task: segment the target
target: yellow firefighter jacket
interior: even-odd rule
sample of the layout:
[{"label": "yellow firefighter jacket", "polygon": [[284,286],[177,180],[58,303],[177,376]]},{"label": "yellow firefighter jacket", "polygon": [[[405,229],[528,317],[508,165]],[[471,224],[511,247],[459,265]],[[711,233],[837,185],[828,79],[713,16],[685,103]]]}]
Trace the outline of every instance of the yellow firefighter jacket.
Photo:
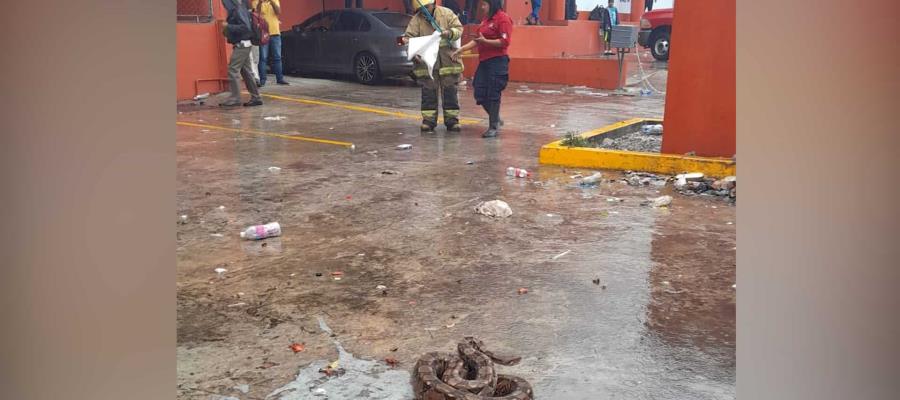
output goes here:
[{"label": "yellow firefighter jacket", "polygon": [[[445,31],[449,30],[451,34],[450,39],[442,37],[439,50],[439,55],[433,71],[435,78],[453,75],[459,76],[463,71],[463,65],[461,61],[452,60],[451,55],[455,49],[452,44],[462,36],[463,26],[454,12],[448,8],[440,6],[435,6],[433,14],[434,18],[440,28]],[[430,36],[435,30],[424,14],[420,10],[411,18],[404,35],[408,37]],[[413,73],[419,78],[428,78],[427,68],[424,63],[416,62]]]}]

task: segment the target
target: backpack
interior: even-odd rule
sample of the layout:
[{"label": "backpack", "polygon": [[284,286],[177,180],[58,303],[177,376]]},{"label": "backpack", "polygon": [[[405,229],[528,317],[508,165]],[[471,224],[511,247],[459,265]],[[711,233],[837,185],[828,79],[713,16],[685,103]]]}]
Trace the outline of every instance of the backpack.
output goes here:
[{"label": "backpack", "polygon": [[594,21],[601,21],[602,19],[602,9],[603,8],[598,5],[590,12],[589,17],[588,19]]},{"label": "backpack", "polygon": [[251,39],[251,44],[259,46],[268,44],[270,40],[270,36],[268,23],[261,15],[261,8],[262,2],[260,1],[257,5],[257,9],[250,12],[253,35]]}]

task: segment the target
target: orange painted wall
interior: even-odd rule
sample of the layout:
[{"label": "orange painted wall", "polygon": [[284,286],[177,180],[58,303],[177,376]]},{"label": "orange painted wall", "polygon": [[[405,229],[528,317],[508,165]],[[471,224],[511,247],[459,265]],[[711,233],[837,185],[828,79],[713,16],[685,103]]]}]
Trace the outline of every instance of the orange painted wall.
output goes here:
[{"label": "orange painted wall", "polygon": [[[593,88],[606,89],[613,89],[617,88],[618,63],[615,58],[604,59],[600,58],[565,59],[561,58],[520,58],[510,57],[509,73],[511,81],[522,82],[548,83],[578,86],[582,85]],[[464,65],[464,76],[468,78],[474,76],[478,63],[477,57],[468,57],[463,59]],[[630,64],[626,63],[623,68],[623,74],[627,76]]]},{"label": "orange painted wall", "polygon": [[[218,40],[221,35],[216,27],[215,23],[192,24],[188,23],[177,23],[176,28],[176,65],[177,99],[184,99],[190,98],[196,95],[195,88],[195,79],[225,78],[224,63],[220,56],[221,45]],[[198,88],[199,93],[208,92],[217,92],[221,89],[216,81],[200,82]]]},{"label": "orange painted wall", "polygon": [[[602,44],[599,38],[599,21],[566,21],[567,25],[556,26],[552,25],[535,26],[517,25],[513,26],[512,41],[509,51],[511,57],[560,57],[564,52],[566,56],[581,56],[596,55],[602,52]],[[464,32],[464,43],[469,41],[473,36],[477,26],[469,25]]]},{"label": "orange painted wall", "polygon": [[664,120],[665,132],[662,147],[664,153],[681,154],[693,151],[700,156],[715,156],[730,157],[736,153],[736,58],[735,0],[704,1],[700,0],[677,0],[674,13],[672,38],[678,44],[672,48],[669,61],[666,103]]}]

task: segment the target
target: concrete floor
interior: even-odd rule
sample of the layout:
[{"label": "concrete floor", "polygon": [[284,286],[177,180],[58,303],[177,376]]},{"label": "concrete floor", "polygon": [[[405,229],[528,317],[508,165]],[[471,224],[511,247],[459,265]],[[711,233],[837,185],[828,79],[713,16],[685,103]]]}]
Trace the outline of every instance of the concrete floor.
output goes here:
[{"label": "concrete floor", "polygon": [[[504,95],[502,115],[507,123],[499,140],[482,140],[483,124],[465,125],[461,134],[419,134],[417,119],[264,97],[264,107],[227,109],[179,105],[178,121],[353,142],[356,150],[262,135],[188,126],[177,126],[177,208],[187,223],[177,223],[178,399],[262,399],[292,382],[303,367],[338,359],[337,343],[358,359],[397,358],[399,370],[409,371],[419,356],[430,351],[451,351],[464,335],[475,335],[496,351],[524,357],[519,366],[498,368],[531,381],[538,399],[731,399],[735,397],[735,207],[717,198],[674,196],[669,210],[639,206],[644,198],[672,192],[670,187],[633,187],[615,183],[580,189],[569,176],[573,170],[537,165],[538,147],[571,131],[581,132],[632,117],[662,117],[664,96],[590,96],[583,89],[527,85],[563,93],[516,93],[523,84],[511,83]],[[417,115],[418,88],[398,85],[370,87],[339,81],[291,78],[292,87],[264,87],[264,93],[300,98],[355,103]],[[259,242],[240,241],[237,233],[247,225],[280,221],[284,236]],[[501,221],[474,214],[477,202],[496,199],[507,201],[515,214]],[[316,396],[296,384],[287,396],[283,392],[268,398],[398,398],[385,393]],[[463,117],[484,119],[469,90],[460,91]],[[504,175],[508,165],[533,170],[533,177],[519,180]],[[304,342],[307,349],[296,354],[287,347],[293,342]],[[320,329],[319,317],[334,331],[334,336]],[[414,145],[410,151],[394,150],[401,142]],[[342,280],[332,280],[331,271],[343,271]],[[607,195],[623,198],[623,203],[607,202]]]}]

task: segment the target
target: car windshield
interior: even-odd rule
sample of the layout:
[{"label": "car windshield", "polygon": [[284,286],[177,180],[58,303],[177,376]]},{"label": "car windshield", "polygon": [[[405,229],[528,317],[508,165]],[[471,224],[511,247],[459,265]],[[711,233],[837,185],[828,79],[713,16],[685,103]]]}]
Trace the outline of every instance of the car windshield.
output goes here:
[{"label": "car windshield", "polygon": [[412,16],[398,13],[374,13],[373,15],[386,25],[390,27],[399,28],[406,28]]}]

